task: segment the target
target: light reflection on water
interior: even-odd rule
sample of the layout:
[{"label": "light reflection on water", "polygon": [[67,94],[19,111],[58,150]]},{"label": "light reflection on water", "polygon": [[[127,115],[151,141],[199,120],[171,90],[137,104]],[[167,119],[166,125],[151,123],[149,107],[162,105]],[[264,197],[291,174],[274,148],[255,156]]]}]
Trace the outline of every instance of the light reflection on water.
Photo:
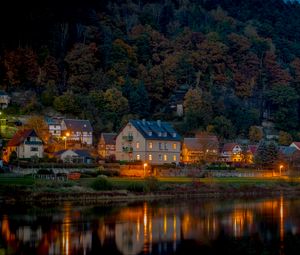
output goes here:
[{"label": "light reflection on water", "polygon": [[26,209],[15,206],[2,206],[0,210],[0,254],[63,254],[67,255],[76,254],[124,254],[128,255],[143,254],[280,254],[298,254],[293,252],[300,249],[300,200],[279,197],[273,199],[221,201],[217,200],[198,200],[165,202],[139,203],[128,205],[78,207],[68,203],[59,208],[42,208],[34,207]]}]

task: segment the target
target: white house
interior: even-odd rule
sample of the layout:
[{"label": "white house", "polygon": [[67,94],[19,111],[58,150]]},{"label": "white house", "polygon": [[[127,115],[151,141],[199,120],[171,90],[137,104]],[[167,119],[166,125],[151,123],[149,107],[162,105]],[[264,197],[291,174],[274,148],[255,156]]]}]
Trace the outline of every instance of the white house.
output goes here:
[{"label": "white house", "polygon": [[67,137],[67,140],[72,141],[77,141],[81,143],[81,144],[92,145],[93,143],[93,130],[89,120],[69,119],[63,119],[61,123],[61,135]]},{"label": "white house", "polygon": [[48,125],[49,132],[52,136],[57,138],[61,137],[62,133],[61,124],[62,119],[60,118],[48,118],[47,117],[46,122]]},{"label": "white house", "polygon": [[3,109],[7,108],[11,100],[11,98],[6,92],[2,91],[0,91],[0,105],[1,109]]},{"label": "white house", "polygon": [[43,156],[44,151],[43,144],[42,140],[37,136],[36,132],[32,129],[27,129],[23,130],[19,130],[12,138],[7,144],[7,148],[3,156],[3,159],[8,162],[11,153],[16,152],[17,157],[20,158],[30,158],[35,157],[42,158]]},{"label": "white house", "polygon": [[131,120],[122,129],[116,137],[116,160],[133,161],[139,161],[146,162],[150,164],[178,163],[180,159],[181,145],[181,138],[169,123],[159,121]]}]

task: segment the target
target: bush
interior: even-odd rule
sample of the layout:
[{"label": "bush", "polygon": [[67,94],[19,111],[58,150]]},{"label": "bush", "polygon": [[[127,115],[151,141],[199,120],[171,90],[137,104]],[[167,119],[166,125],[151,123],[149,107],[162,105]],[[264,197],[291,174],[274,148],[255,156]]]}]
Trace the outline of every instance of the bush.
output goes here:
[{"label": "bush", "polygon": [[153,177],[149,176],[151,177],[146,177],[145,180],[145,185],[146,191],[153,192],[151,191],[155,191],[159,189],[159,182],[157,178]]},{"label": "bush", "polygon": [[113,170],[98,170],[97,173],[97,175],[104,175],[110,177],[116,177],[120,175],[119,171]]},{"label": "bush", "polygon": [[133,182],[129,184],[126,189],[131,192],[144,192],[146,191],[146,187],[144,183],[138,182]]},{"label": "bush", "polygon": [[53,175],[53,173],[54,175],[53,170],[49,169],[51,170],[47,169],[39,169],[37,172],[38,175]]},{"label": "bush", "polygon": [[100,191],[101,190],[112,190],[112,186],[113,187],[111,182],[106,178],[102,177],[97,177],[97,179],[96,179],[92,182],[91,187],[92,189]]}]

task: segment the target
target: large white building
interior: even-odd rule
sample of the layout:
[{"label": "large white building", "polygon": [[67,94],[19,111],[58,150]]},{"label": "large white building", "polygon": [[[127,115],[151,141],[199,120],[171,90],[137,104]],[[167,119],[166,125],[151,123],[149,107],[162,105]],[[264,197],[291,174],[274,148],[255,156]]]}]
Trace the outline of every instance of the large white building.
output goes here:
[{"label": "large white building", "polygon": [[170,124],[166,122],[157,121],[135,120],[130,120],[128,124],[124,127],[122,129],[117,136],[116,141],[116,160],[133,161],[139,161],[146,162],[150,164],[178,163],[180,159],[181,146],[180,137]]}]

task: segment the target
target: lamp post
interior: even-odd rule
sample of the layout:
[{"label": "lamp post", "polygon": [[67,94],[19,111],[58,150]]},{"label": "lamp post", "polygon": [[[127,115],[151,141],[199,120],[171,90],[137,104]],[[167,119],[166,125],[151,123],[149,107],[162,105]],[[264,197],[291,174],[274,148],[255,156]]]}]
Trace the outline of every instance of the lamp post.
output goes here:
[{"label": "lamp post", "polygon": [[282,168],[285,166],[281,165],[279,167],[280,172],[280,176],[281,176]]},{"label": "lamp post", "polygon": [[63,136],[64,141],[65,139],[65,146],[64,146],[66,150],[67,146],[67,137],[71,136],[70,135],[68,131],[65,136]]},{"label": "lamp post", "polygon": [[145,163],[143,164],[144,170],[144,178],[146,175],[146,171],[145,170],[147,166],[147,163]]}]

